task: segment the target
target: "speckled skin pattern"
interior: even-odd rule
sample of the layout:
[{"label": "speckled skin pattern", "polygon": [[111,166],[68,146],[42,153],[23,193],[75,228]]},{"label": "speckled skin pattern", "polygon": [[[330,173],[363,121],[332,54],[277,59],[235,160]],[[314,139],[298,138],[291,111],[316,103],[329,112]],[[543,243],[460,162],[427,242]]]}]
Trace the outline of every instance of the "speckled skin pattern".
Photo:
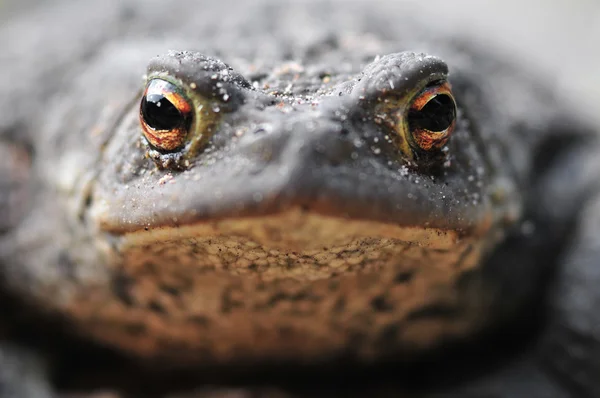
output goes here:
[{"label": "speckled skin pattern", "polygon": [[[429,357],[453,363],[462,346],[497,344],[496,333],[517,342],[545,323],[530,314],[544,312],[547,289],[561,261],[569,258],[570,235],[595,188],[594,132],[544,86],[481,49],[404,17],[401,6],[321,3],[235,5],[234,13],[224,4],[138,4],[134,1],[85,11],[78,5],[66,4],[37,16],[50,19],[63,8],[76,17],[71,28],[55,28],[48,33],[50,55],[26,48],[16,62],[3,65],[1,85],[9,91],[0,101],[0,163],[0,276],[5,295],[46,324],[59,323],[59,332],[141,362],[156,378],[164,367],[190,371],[214,368],[224,375],[232,368],[299,364],[312,369],[343,363],[359,365],[396,362],[418,370]],[[211,123],[200,140],[179,153],[162,154],[147,145],[139,124],[139,101],[147,77],[170,78],[210,108]],[[389,111],[404,104],[429,83],[448,78],[458,105],[457,128],[437,159],[406,156],[392,127],[402,119]],[[540,359],[557,377],[540,376],[540,386],[558,394],[569,388],[591,394],[600,387],[593,377],[597,359],[574,360],[579,373],[561,364],[572,355],[562,328],[544,334]],[[493,380],[467,387],[509,396],[531,388]],[[0,44],[13,51],[9,38],[36,16],[2,28]],[[514,371],[540,373],[533,358]],[[466,368],[476,368],[487,361],[465,358]],[[584,243],[583,253],[594,243]]]}]

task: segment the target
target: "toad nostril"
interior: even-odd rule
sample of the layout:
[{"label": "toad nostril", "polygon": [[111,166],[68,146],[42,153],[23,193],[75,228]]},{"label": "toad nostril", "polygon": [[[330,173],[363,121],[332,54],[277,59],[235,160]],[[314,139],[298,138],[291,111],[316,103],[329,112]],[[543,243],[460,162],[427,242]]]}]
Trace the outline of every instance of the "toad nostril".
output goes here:
[{"label": "toad nostril", "polygon": [[331,131],[331,129],[319,137],[312,145],[314,159],[312,160],[316,163],[325,164],[332,166],[337,166],[351,162],[353,158],[352,154],[355,149],[353,142],[346,137],[350,134],[349,130],[336,128]]}]

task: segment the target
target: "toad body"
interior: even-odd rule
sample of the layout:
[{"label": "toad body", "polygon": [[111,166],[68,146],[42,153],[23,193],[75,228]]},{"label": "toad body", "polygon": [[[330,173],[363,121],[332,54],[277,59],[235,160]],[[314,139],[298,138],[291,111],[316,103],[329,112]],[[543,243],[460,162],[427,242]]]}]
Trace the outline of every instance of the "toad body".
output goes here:
[{"label": "toad body", "polygon": [[[77,39],[55,30],[53,58],[45,64],[35,52],[3,67],[9,95],[2,99],[0,184],[3,188],[0,216],[0,269],[8,308],[36,316],[9,316],[6,337],[22,340],[21,324],[39,324],[138,362],[158,375],[164,367],[192,373],[213,368],[226,375],[231,369],[302,365],[310,368],[389,363],[435,379],[423,360],[477,367],[486,357],[459,358],[461,353],[496,344],[516,345],[539,329],[546,346],[512,367],[540,375],[539,385],[557,394],[598,392],[598,358],[573,355],[573,335],[592,339],[583,346],[597,348],[597,342],[578,321],[591,315],[564,319],[572,283],[551,291],[568,297],[557,301],[547,289],[566,263],[588,269],[595,247],[581,217],[594,202],[595,134],[544,87],[484,52],[433,32],[420,34],[418,23],[386,23],[384,5],[366,10],[355,4],[334,12],[332,29],[304,6],[246,5],[215,22],[208,16],[225,6],[168,10],[158,1],[156,5],[101,7],[93,17],[112,27],[109,32],[87,30]],[[509,396],[532,387],[494,381],[477,388]],[[26,20],[4,28],[3,38],[20,27]],[[247,14],[266,22],[259,28]],[[551,302],[550,320],[541,316]]]}]

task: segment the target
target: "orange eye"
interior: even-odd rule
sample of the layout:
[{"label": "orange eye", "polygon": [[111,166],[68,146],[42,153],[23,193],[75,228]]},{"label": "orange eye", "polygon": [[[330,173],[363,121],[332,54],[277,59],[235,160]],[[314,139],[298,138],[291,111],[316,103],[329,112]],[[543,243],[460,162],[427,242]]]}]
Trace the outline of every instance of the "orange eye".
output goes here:
[{"label": "orange eye", "polygon": [[152,79],[147,85],[140,104],[140,121],[143,133],[148,142],[157,149],[163,151],[172,151],[182,147],[186,140],[190,127],[192,116],[192,107],[189,102],[173,83],[161,79]]},{"label": "orange eye", "polygon": [[407,117],[410,139],[413,149],[429,152],[433,150],[440,149],[446,144],[452,133],[455,127],[456,121],[456,106],[449,83],[445,82],[427,88],[419,94],[410,106]]}]

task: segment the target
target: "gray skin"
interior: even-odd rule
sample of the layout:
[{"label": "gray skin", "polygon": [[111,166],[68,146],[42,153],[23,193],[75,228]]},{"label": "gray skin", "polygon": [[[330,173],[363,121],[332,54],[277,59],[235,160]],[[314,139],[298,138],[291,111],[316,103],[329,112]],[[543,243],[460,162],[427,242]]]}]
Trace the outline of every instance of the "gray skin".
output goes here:
[{"label": "gray skin", "polygon": [[[484,50],[413,20],[394,4],[203,5],[133,2],[56,4],[10,21],[1,28],[0,167],[0,269],[4,314],[0,352],[0,397],[52,397],[54,388],[110,388],[151,396],[209,383],[242,384],[251,377],[271,386],[296,375],[305,389],[314,390],[324,381],[315,375],[357,374],[370,386],[385,386],[384,393],[442,397],[599,396],[600,336],[596,326],[598,236],[597,151],[595,128],[585,125],[571,105],[560,102],[547,81],[532,82],[531,73],[522,72]],[[153,149],[143,137],[138,120],[144,73],[174,80],[192,97],[202,99],[216,121],[207,141],[195,152],[187,145],[166,155]],[[399,149],[385,101],[394,98],[409,102],[426,84],[448,78],[458,106],[457,128],[443,151],[434,156],[416,157]]]}]

